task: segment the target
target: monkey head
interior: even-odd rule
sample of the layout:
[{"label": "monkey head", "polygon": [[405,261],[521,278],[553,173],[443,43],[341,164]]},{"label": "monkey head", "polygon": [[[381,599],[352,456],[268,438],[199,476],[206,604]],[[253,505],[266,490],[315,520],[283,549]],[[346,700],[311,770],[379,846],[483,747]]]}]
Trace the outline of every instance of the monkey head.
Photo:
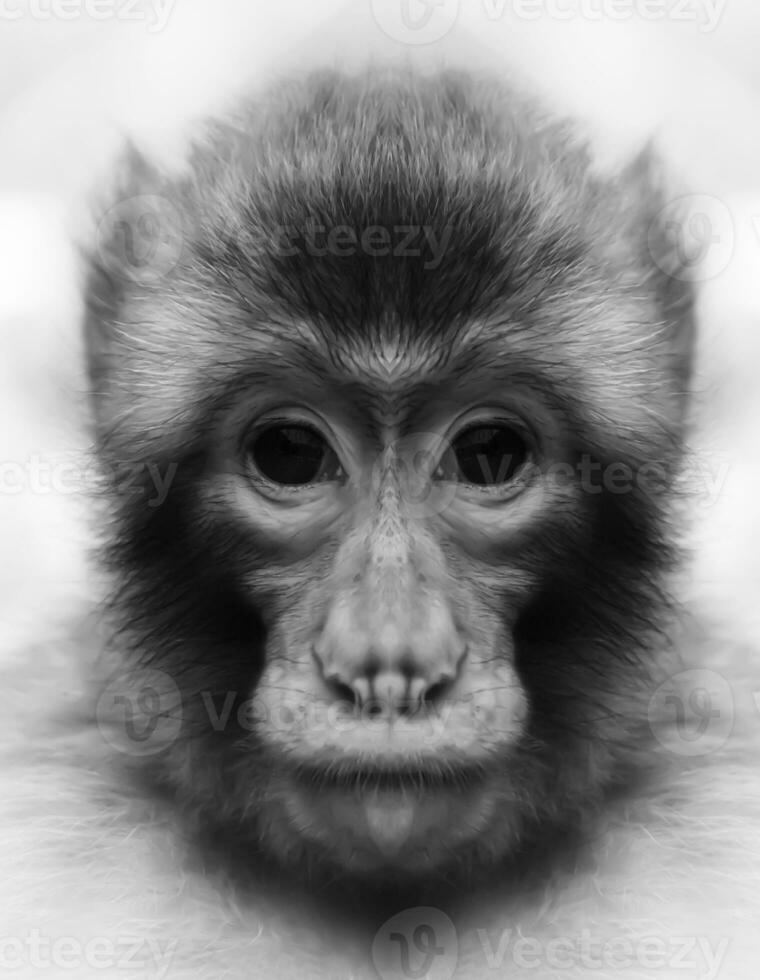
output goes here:
[{"label": "monkey head", "polygon": [[[292,869],[325,868],[352,876],[406,879],[495,864],[551,830],[577,824],[633,772],[646,741],[646,710],[668,613],[664,580],[675,558],[670,523],[685,423],[692,340],[691,296],[671,262],[650,165],[640,160],[614,179],[598,174],[573,130],[494,79],[372,71],[358,76],[322,73],[289,83],[205,128],[181,174],[163,174],[133,152],[88,269],[86,329],[97,450],[112,491],[108,564],[116,580],[113,605],[124,668],[139,688],[141,670],[164,678],[175,726],[150,760],[152,773],[198,821]],[[164,492],[156,495],[155,472],[165,476]]]}]

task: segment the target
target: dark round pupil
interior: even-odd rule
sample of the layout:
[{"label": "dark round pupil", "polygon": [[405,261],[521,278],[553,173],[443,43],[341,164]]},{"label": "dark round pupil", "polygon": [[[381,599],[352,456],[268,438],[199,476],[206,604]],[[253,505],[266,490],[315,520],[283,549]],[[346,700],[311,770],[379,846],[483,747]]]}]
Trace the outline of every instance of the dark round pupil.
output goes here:
[{"label": "dark round pupil", "polygon": [[271,426],[258,435],[252,446],[252,458],[258,470],[264,477],[277,484],[295,486],[313,483],[323,477],[326,462],[331,451],[323,438],[316,431],[304,426]]},{"label": "dark round pupil", "polygon": [[455,439],[452,446],[461,480],[471,484],[485,486],[495,486],[510,481],[526,461],[528,454],[526,443],[518,432],[506,425],[474,427],[466,430]]}]

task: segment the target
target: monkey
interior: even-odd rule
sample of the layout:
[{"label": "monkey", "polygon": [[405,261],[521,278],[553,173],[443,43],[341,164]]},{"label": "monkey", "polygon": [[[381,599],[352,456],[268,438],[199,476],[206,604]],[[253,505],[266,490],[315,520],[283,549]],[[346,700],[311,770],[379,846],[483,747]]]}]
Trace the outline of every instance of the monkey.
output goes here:
[{"label": "monkey", "polygon": [[[188,173],[168,181],[133,154],[117,194],[130,207],[90,259],[85,329],[97,448],[116,489],[139,461],[134,492],[111,492],[109,562],[115,578],[117,632],[137,689],[146,669],[157,699],[144,710],[169,717],[167,744],[150,756],[150,775],[194,824],[244,863],[249,855],[303,875],[376,885],[474,877],[589,821],[612,792],[636,780],[651,728],[646,709],[667,660],[668,604],[664,579],[676,557],[669,539],[686,428],[693,339],[692,289],[669,262],[650,163],[640,160],[614,182],[592,175],[587,151],[568,127],[493,78],[380,70],[350,76],[326,72],[293,81],[211,127],[190,153]],[[176,220],[182,246],[156,275],[132,275],[126,230],[135,235],[144,201],[156,198]],[[153,469],[174,475],[165,500],[151,507]]]},{"label": "monkey", "polygon": [[[84,322],[95,445],[103,482],[104,573],[110,578],[112,635],[96,653],[82,733],[56,719],[56,746],[80,779],[58,793],[102,799],[88,871],[104,866],[84,904],[107,907],[110,926],[67,926],[70,935],[143,938],[137,953],[108,947],[112,975],[151,951],[151,975],[408,976],[434,966],[456,976],[517,975],[695,975],[747,967],[735,948],[727,968],[725,919],[712,931],[668,907],[683,896],[683,883],[668,887],[673,850],[690,871],[717,842],[678,840],[688,781],[720,780],[719,771],[669,755],[671,706],[699,713],[702,706],[668,684],[679,669],[678,647],[699,646],[698,634],[682,628],[668,589],[678,571],[681,488],[693,402],[694,296],[668,235],[655,165],[646,155],[614,179],[599,176],[571,124],[556,120],[498,78],[371,71],[354,76],[329,71],[288,82],[206,127],[179,177],[132,152],[89,258]],[[641,910],[614,858],[652,839],[651,891],[666,898]],[[259,895],[291,909],[306,897],[306,921],[330,938],[272,939]],[[505,928],[544,938],[539,964],[499,958]],[[355,934],[325,908],[342,896],[367,921]],[[632,959],[619,944],[634,935],[672,945],[638,951]],[[702,879],[714,890],[737,866],[719,861]],[[607,857],[606,883],[596,903],[582,889],[596,889],[598,855]],[[710,810],[695,808],[692,822],[718,827]],[[33,750],[47,735],[22,727]],[[739,859],[752,865],[749,833]],[[582,947],[588,922],[596,948]]]}]

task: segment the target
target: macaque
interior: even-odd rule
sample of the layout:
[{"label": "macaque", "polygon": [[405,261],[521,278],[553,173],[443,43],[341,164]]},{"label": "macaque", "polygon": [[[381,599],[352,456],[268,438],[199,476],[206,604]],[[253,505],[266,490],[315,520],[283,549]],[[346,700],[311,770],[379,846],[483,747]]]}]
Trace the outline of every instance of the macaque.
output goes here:
[{"label": "macaque", "polygon": [[[661,201],[646,158],[613,181],[594,176],[574,131],[494,79],[372,70],[355,76],[323,72],[285,85],[206,130],[181,177],[167,180],[134,155],[125,162],[118,220],[93,255],[87,290],[86,339],[99,455],[112,479],[140,461],[134,493],[113,493],[108,560],[117,581],[114,604],[128,683],[166,676],[144,718],[167,712],[166,745],[153,745],[149,774],[199,830],[222,840],[239,868],[254,855],[307,878],[362,879],[365,886],[503,872],[506,863],[603,810],[605,797],[636,779],[652,733],[647,707],[667,661],[665,577],[675,559],[670,523],[686,422],[693,330],[691,286],[679,278],[657,217]],[[158,199],[171,242],[156,254],[163,267],[129,266],[145,207]],[[173,474],[165,500],[155,502],[151,471]]]},{"label": "macaque", "polygon": [[[703,734],[732,700],[695,653],[714,643],[678,595],[688,557],[690,447],[696,419],[697,300],[660,163],[646,148],[613,174],[598,168],[579,128],[497,74],[378,66],[356,70],[317,70],[286,76],[197,127],[182,168],[166,168],[132,145],[125,151],[84,257],[82,318],[89,426],[99,479],[89,520],[99,540],[93,561],[106,598],[65,642],[81,647],[88,684],[40,736],[82,778],[58,781],[75,864],[93,872],[70,918],[39,857],[38,886],[23,892],[55,934],[110,943],[97,970],[89,952],[81,976],[123,976],[125,936],[137,938],[132,962],[150,977],[643,977],[739,977],[751,945],[732,946],[721,878],[742,863],[707,859],[730,798],[710,807],[690,792],[725,773],[680,738],[689,725]],[[21,976],[28,961],[19,916],[0,951]],[[746,730],[738,722],[731,751],[742,755]],[[716,919],[703,905],[722,893]]]}]

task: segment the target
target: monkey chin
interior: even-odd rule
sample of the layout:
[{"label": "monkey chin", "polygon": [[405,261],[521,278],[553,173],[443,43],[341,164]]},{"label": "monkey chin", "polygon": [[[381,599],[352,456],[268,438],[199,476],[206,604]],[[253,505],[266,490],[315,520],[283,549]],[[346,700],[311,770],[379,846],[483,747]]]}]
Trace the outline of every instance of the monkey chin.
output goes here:
[{"label": "monkey chin", "polygon": [[487,835],[497,813],[497,795],[487,781],[469,786],[451,784],[431,787],[399,780],[395,785],[359,785],[365,780],[361,777],[354,788],[335,786],[326,789],[293,780],[282,799],[290,827],[333,864],[349,875],[404,879],[426,875],[447,868],[455,855],[461,855]]}]

